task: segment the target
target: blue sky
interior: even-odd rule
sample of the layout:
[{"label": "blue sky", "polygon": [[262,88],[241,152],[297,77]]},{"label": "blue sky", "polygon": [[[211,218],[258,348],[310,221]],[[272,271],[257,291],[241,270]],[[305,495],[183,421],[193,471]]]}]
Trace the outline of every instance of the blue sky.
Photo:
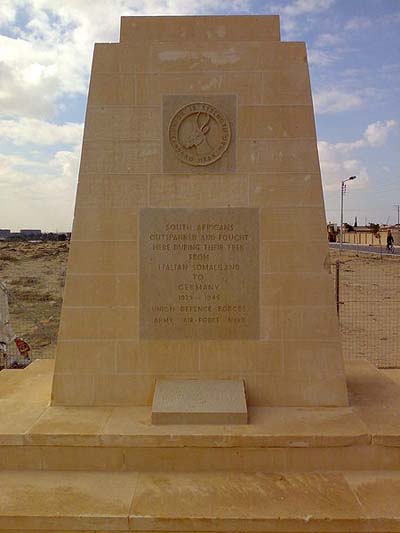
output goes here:
[{"label": "blue sky", "polygon": [[339,221],[340,180],[354,174],[359,177],[348,185],[345,201],[345,220],[352,223],[356,215],[359,222],[396,223],[397,215],[394,205],[400,202],[400,0],[141,0],[11,0],[0,0],[0,228],[36,227],[50,231],[67,231],[71,227],[93,42],[118,42],[120,15],[225,14],[281,14],[282,40],[299,40],[307,43],[316,116],[320,158],[328,221]]}]

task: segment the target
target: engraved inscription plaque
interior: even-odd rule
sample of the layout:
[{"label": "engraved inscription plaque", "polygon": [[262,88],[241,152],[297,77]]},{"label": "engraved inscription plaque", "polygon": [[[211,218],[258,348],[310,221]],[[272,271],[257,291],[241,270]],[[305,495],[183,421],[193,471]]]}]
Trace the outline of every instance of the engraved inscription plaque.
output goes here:
[{"label": "engraved inscription plaque", "polygon": [[213,208],[197,209],[175,208],[145,208],[140,210],[140,337],[145,339],[259,339],[259,213],[257,208]]}]

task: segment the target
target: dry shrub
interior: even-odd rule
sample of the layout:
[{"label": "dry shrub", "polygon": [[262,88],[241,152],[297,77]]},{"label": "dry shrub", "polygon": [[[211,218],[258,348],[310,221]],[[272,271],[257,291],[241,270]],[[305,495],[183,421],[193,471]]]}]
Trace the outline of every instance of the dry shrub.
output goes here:
[{"label": "dry shrub", "polygon": [[13,294],[21,305],[24,302],[40,302],[51,301],[55,299],[53,294],[49,292],[35,292],[27,290],[14,290]]},{"label": "dry shrub", "polygon": [[3,261],[16,262],[20,259],[14,255],[13,255],[6,253],[1,253],[0,256],[0,260]]},{"label": "dry shrub", "polygon": [[36,286],[40,284],[40,280],[36,277],[32,277],[26,276],[28,277],[21,277],[14,280],[10,281],[10,285],[15,286],[28,287],[32,287]]}]

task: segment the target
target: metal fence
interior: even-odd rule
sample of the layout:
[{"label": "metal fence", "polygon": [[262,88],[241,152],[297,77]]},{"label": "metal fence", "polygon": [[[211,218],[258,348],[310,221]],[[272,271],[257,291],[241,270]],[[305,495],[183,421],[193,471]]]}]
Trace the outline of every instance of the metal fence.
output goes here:
[{"label": "metal fence", "polygon": [[342,336],[343,353],[346,359],[367,359],[379,367],[384,368],[400,368],[400,258],[389,256],[381,257],[377,254],[345,255],[336,261],[336,285],[337,305]]}]

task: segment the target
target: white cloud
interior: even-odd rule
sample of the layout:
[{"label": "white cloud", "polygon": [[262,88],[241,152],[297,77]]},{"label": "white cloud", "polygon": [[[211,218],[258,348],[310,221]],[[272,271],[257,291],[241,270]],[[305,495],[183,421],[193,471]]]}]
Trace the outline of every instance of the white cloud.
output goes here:
[{"label": "white cloud", "polygon": [[336,33],[335,34],[329,33],[323,33],[318,36],[315,42],[315,46],[320,47],[328,47],[335,46],[343,42],[343,38],[340,34]]},{"label": "white cloud", "polygon": [[334,144],[324,141],[319,141],[318,147],[323,185],[324,190],[329,191],[339,190],[341,180],[351,175],[357,175],[357,179],[354,183],[356,187],[363,188],[367,185],[369,178],[367,170],[360,160],[352,158],[348,158],[344,157],[342,151]]},{"label": "white cloud", "polygon": [[60,125],[33,118],[22,118],[17,120],[11,119],[0,119],[0,137],[12,142],[17,145],[28,144],[46,145],[65,144],[73,145],[80,144],[82,137],[83,125],[75,123],[68,123]]},{"label": "white cloud", "polygon": [[284,17],[286,16],[280,18],[282,32],[285,36],[285,40],[294,39],[296,35],[296,23],[294,19],[290,17]]},{"label": "white cloud", "polygon": [[388,120],[384,122],[378,122],[368,125],[368,126],[364,134],[365,139],[368,144],[373,147],[381,146],[386,143],[388,136],[391,132],[397,128],[397,122],[394,120]]},{"label": "white cloud", "polygon": [[6,25],[15,21],[17,9],[17,0],[2,0],[1,4],[0,13],[0,26]]},{"label": "white cloud", "polygon": [[337,60],[338,56],[336,52],[332,51],[322,50],[313,48],[308,51],[308,61],[310,65],[315,66],[324,66],[329,65]]},{"label": "white cloud", "polygon": [[366,187],[369,178],[367,169],[363,163],[358,159],[350,156],[352,152],[363,148],[374,148],[382,146],[387,141],[389,134],[397,128],[397,122],[394,120],[388,120],[384,122],[378,122],[370,124],[363,133],[363,137],[355,141],[347,143],[330,143],[326,141],[322,141],[318,142],[318,147],[322,176],[325,191],[337,190],[340,186],[340,181],[345,178],[351,175],[357,175],[357,179],[354,183],[354,187],[358,188],[362,188]]},{"label": "white cloud", "polygon": [[345,25],[345,29],[348,30],[352,30],[356,31],[364,29],[366,29],[372,26],[372,21],[369,19],[365,17],[360,16],[356,16],[349,19]]},{"label": "white cloud", "polygon": [[[51,231],[68,231],[71,226],[73,208],[80,154],[80,150],[77,148],[73,151],[60,151],[55,153],[48,162],[30,160],[14,154],[6,155],[0,155],[0,196],[2,200],[2,226],[17,230],[25,226],[30,227],[34,226]],[[18,220],[18,227],[15,226],[15,220]]]},{"label": "white cloud", "polygon": [[330,8],[335,2],[335,0],[295,0],[295,1],[287,5],[281,9],[281,13],[292,17],[316,12],[325,10]]},{"label": "white cloud", "polygon": [[[50,116],[55,114],[58,108],[58,100],[66,94],[86,93],[86,77],[89,61],[89,55],[85,49],[78,52],[75,46],[68,47],[67,45],[54,44],[46,40],[36,42],[19,38],[15,39],[0,35],[0,107],[10,116]],[[76,59],[72,60],[74,54]]]},{"label": "white cloud", "polygon": [[[291,2],[280,0],[276,3],[268,5],[268,13],[277,13],[281,15],[281,25],[284,36],[286,40],[291,39],[297,39],[303,35],[303,32],[299,31],[296,17],[304,15],[312,15],[326,10],[333,6],[336,0],[295,0]],[[305,20],[302,20],[302,29],[304,29]]]},{"label": "white cloud", "polygon": [[361,95],[354,92],[350,92],[339,89],[325,89],[315,93],[314,98],[314,104],[316,113],[321,114],[335,113],[349,110],[357,108],[363,105],[364,101]]},{"label": "white cloud", "polygon": [[374,148],[382,146],[385,144],[391,132],[395,131],[398,125],[396,120],[388,120],[383,122],[381,121],[369,124],[363,134],[362,138],[352,142],[346,143],[337,143],[334,145],[337,151],[345,154],[357,149],[369,147]]}]

